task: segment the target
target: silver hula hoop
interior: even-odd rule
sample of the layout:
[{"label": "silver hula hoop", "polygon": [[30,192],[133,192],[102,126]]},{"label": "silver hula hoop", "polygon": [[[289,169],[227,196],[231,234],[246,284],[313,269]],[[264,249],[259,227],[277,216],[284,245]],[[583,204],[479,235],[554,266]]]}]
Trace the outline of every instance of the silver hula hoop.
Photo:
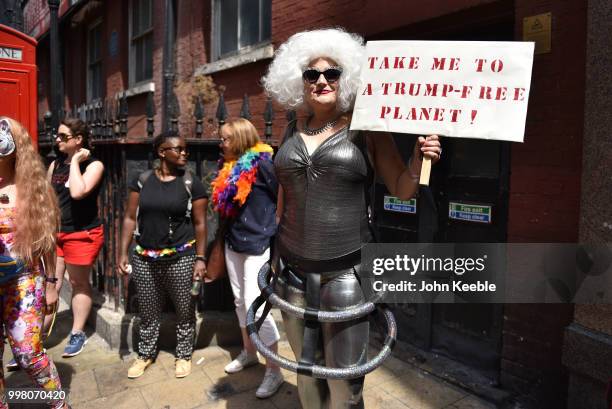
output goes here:
[{"label": "silver hula hoop", "polygon": [[298,318],[304,319],[306,313],[305,309],[294,306],[274,293],[271,285],[267,284],[267,277],[271,270],[267,262],[259,272],[258,283],[263,293],[255,300],[248,310],[246,320],[246,327],[250,338],[256,348],[263,356],[284,369],[322,379],[351,379],[363,376],[371,372],[381,365],[390,354],[395,343],[397,334],[397,326],[393,314],[386,305],[375,305],[373,301],[369,301],[349,310],[336,312],[318,311],[315,319],[321,322],[336,322],[347,321],[362,317],[376,311],[380,311],[385,319],[388,333],[381,349],[376,356],[364,364],[345,368],[333,368],[317,365],[310,365],[306,366],[298,362],[290,360],[271,351],[263,342],[259,336],[255,320],[256,313],[266,300],[286,313]]}]

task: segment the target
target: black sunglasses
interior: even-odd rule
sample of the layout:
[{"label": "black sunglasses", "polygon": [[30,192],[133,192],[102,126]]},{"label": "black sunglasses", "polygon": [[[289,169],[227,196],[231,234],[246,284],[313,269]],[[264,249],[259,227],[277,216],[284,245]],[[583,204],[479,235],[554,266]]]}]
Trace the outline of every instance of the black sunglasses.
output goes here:
[{"label": "black sunglasses", "polygon": [[184,153],[187,157],[189,154],[189,152],[187,147],[175,146],[177,147],[163,147],[162,150],[164,151],[168,150],[172,150],[174,152],[178,155],[181,153]]},{"label": "black sunglasses", "polygon": [[57,133],[57,136],[55,137],[59,138],[62,142],[66,142],[71,139],[74,138],[74,135],[70,134],[62,133]]},{"label": "black sunglasses", "polygon": [[325,71],[320,71],[315,68],[308,68],[304,71],[302,76],[305,81],[311,84],[313,84],[317,82],[322,73],[328,83],[334,83],[339,80],[342,73],[342,68],[334,66],[326,69]]}]

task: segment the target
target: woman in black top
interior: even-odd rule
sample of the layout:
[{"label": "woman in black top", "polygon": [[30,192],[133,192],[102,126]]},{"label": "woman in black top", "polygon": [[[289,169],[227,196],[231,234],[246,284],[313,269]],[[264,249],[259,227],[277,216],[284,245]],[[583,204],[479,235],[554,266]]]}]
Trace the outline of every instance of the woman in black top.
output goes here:
[{"label": "woman in black top", "polygon": [[201,181],[184,168],[187,163],[188,152],[184,138],[172,131],[156,137],[153,144],[160,161],[159,167],[136,176],[129,185],[130,191],[123,225],[119,267],[121,274],[130,273],[132,268],[129,264],[128,250],[134,234],[137,244],[132,258],[133,276],[138,294],[140,321],[140,339],[138,347],[138,357],[128,371],[128,378],[138,378],[153,361],[156,355],[164,293],[169,294],[177,314],[177,338],[175,375],[179,378],[187,376],[191,371],[191,359],[195,329],[195,301],[190,294],[192,282],[203,278],[206,270],[204,252],[206,245],[206,227],[205,220],[207,201],[205,189]]},{"label": "woman in black top", "polygon": [[[62,356],[67,357],[79,354],[87,341],[83,330],[92,305],[90,277],[91,269],[104,242],[104,231],[98,212],[97,200],[103,178],[104,166],[102,162],[92,157],[88,141],[89,129],[85,123],[78,119],[64,119],[59,127],[56,139],[60,153],[59,157],[49,167],[48,176],[58,197],[61,213],[61,227],[57,239],[57,288],[59,293],[64,273],[67,270],[72,289],[73,326],[69,340]],[[50,317],[46,317],[45,324],[50,325]]]}]

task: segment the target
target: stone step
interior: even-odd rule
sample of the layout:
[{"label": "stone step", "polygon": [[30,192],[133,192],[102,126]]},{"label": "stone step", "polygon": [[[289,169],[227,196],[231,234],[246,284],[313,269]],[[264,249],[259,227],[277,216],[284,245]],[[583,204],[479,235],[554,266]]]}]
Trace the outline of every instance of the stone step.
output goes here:
[{"label": "stone step", "polygon": [[[97,334],[107,342],[110,348],[124,351],[128,350],[133,351],[138,341],[138,331],[139,319],[137,314],[127,314],[120,310],[116,310],[110,305],[104,302],[104,297],[100,294],[93,294],[93,310],[88,319],[88,323]],[[237,317],[234,311],[205,311],[196,313],[196,333],[195,348],[202,348],[213,345],[224,346],[240,346],[242,341]],[[170,311],[162,314],[162,322],[160,330],[159,347],[164,348],[173,348],[176,344],[176,315]],[[70,305],[71,290],[69,281],[65,279],[61,291],[59,312],[70,310]],[[274,318],[281,336],[281,340],[286,340],[281,314],[278,309],[272,309],[270,312]]]},{"label": "stone step", "polygon": [[[140,320],[137,314],[124,314],[120,312],[116,312],[108,308],[95,308],[87,323],[114,349],[123,350],[134,350],[138,340],[138,328]],[[205,311],[196,313],[196,325],[195,348],[202,348],[215,345],[222,346],[240,346],[242,341],[238,320],[234,311]],[[173,348],[176,344],[176,315],[172,313],[163,313],[160,331],[159,344],[161,348]],[[275,320],[281,336],[281,340],[286,340],[283,323],[280,311],[272,308],[271,313]]]}]

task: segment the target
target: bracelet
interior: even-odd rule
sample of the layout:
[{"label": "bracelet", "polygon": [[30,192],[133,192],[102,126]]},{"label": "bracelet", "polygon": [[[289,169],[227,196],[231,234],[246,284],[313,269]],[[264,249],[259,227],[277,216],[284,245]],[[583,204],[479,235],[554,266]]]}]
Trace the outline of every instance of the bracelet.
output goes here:
[{"label": "bracelet", "polygon": [[58,282],[58,278],[56,277],[46,277],[46,280],[47,282],[56,283]]},{"label": "bracelet", "polygon": [[201,261],[206,262],[207,260],[205,256],[201,255],[196,255],[195,258],[196,261]]},{"label": "bracelet", "polygon": [[411,156],[408,163],[408,167],[407,165],[409,175],[413,180],[418,181],[420,178],[420,174],[413,174],[412,171],[411,167],[413,162],[413,157]]}]

